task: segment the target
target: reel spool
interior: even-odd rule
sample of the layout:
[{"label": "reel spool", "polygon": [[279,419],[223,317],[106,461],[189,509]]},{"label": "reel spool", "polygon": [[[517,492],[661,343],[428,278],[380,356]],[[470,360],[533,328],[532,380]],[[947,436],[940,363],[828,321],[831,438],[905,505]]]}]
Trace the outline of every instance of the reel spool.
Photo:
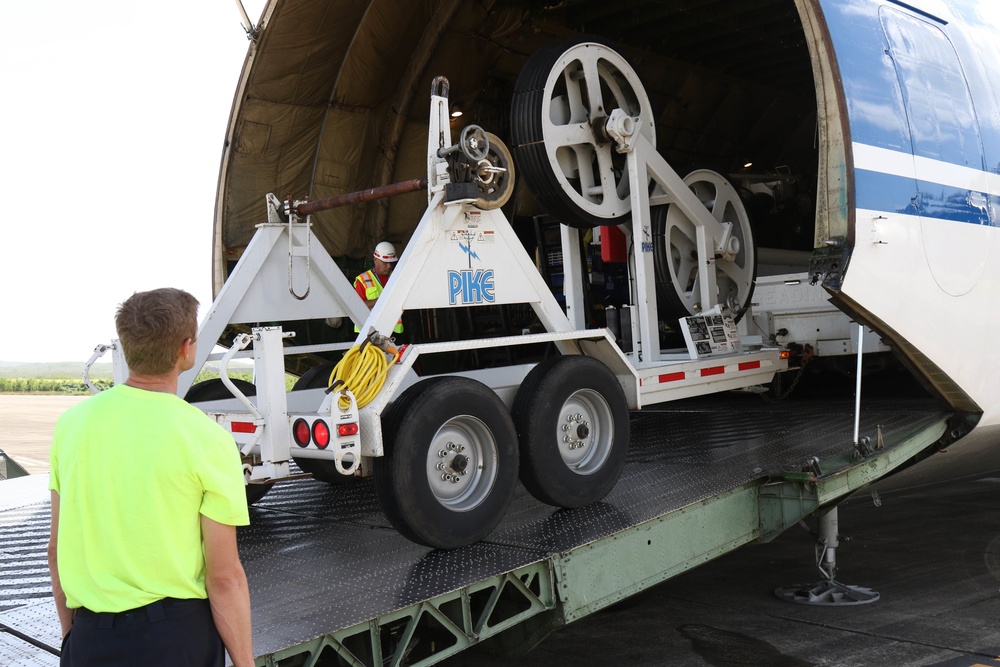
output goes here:
[{"label": "reel spool", "polygon": [[[698,169],[685,176],[683,180],[718,221],[733,223],[731,238],[739,242],[736,252],[716,257],[715,266],[717,290],[717,303],[727,307],[738,322],[749,305],[755,284],[757,265],[756,245],[753,240],[749,216],[737,190],[725,176],[707,169]],[[699,270],[696,241],[697,228],[676,205],[654,206],[651,212],[652,225],[654,270],[658,308],[662,316],[668,313],[681,317],[697,314],[714,306],[700,304],[700,286],[705,274]]]},{"label": "reel spool", "polygon": [[592,38],[553,45],[538,51],[526,64],[515,85],[511,116],[511,131],[516,157],[532,193],[545,210],[568,226],[582,228],[619,224],[628,220],[631,212],[626,156],[618,153],[614,143],[603,134],[603,121],[618,107],[639,121],[637,131],[655,145],[655,128],[651,105],[635,71],[627,61],[609,45]]}]

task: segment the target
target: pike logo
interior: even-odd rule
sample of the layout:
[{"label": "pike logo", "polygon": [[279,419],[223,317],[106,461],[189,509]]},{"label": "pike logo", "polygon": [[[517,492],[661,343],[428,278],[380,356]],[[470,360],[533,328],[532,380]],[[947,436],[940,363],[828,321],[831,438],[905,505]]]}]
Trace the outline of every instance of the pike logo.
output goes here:
[{"label": "pike logo", "polygon": [[494,286],[494,271],[490,269],[448,270],[449,294],[449,305],[464,304],[474,304],[491,303],[495,301]]}]

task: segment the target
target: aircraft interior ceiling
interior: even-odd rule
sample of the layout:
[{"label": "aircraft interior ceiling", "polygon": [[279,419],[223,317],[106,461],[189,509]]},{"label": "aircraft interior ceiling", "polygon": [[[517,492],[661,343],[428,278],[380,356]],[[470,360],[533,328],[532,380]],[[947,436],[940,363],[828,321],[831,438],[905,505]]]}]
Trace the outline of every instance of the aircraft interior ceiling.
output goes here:
[{"label": "aircraft interior ceiling", "polygon": [[[265,193],[316,199],[424,176],[429,84],[439,74],[450,79],[450,101],[464,112],[452,127],[454,135],[471,122],[509,142],[513,86],[529,57],[544,45],[590,35],[610,40],[637,70],[655,115],[658,149],[682,175],[694,167],[709,167],[730,175],[746,171],[760,181],[783,173],[784,194],[793,193],[784,216],[801,214],[784,238],[761,238],[767,246],[811,249],[816,171],[816,96],[805,36],[794,0],[621,2],[516,0],[472,2],[453,0],[380,0],[364,3],[341,0],[275,0],[264,9],[258,42],[252,47],[237,91],[222,168],[215,230],[222,256],[235,260],[263,218]],[[419,192],[378,202],[323,212],[314,217],[316,233],[333,257],[364,257],[380,238],[404,244],[426,205],[425,195]],[[528,217],[540,212],[521,178],[507,216]],[[763,208],[773,214],[783,205],[769,200]]]}]

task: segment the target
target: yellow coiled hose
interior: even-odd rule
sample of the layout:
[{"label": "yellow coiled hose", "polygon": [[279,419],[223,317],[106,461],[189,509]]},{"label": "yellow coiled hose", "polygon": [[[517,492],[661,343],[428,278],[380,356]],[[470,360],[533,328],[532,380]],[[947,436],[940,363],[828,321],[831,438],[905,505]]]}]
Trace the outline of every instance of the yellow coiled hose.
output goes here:
[{"label": "yellow coiled hose", "polygon": [[[359,409],[373,400],[383,386],[389,367],[399,358],[399,351],[392,347],[388,353],[366,340],[360,345],[351,348],[336,365],[329,379],[330,391],[339,390],[342,386],[354,394]],[[337,403],[342,410],[347,410],[350,406],[350,400],[342,394]]]}]

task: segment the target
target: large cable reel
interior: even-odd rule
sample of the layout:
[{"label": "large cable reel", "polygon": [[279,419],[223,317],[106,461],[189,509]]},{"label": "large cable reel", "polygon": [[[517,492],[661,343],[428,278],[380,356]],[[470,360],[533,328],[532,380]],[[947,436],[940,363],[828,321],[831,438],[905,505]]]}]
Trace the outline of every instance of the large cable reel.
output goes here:
[{"label": "large cable reel", "polygon": [[[716,303],[724,305],[738,322],[747,308],[755,286],[757,255],[747,212],[737,190],[725,176],[709,169],[696,169],[684,177],[684,181],[717,221],[732,223],[730,245],[737,248],[735,252],[725,253],[715,258]],[[697,314],[716,304],[701,304],[701,281],[706,278],[699,266],[696,243],[697,229],[677,205],[653,207],[652,214],[653,255],[657,302],[661,318],[668,313],[678,317]]]},{"label": "large cable reel", "polygon": [[[626,155],[618,153],[616,144],[603,132],[607,118],[616,108],[637,119],[635,131],[655,146],[655,123],[651,104],[638,76],[626,58],[601,39],[589,37],[551,45],[536,52],[525,65],[517,81],[512,101],[511,130],[515,158],[532,194],[545,211],[564,224],[578,229],[629,222],[632,213]],[[659,318],[692,316],[716,305],[700,303],[700,281],[706,277],[698,268],[695,224],[674,204],[656,207],[650,213]],[[716,302],[728,308],[739,319],[752,297],[756,273],[756,253],[747,213],[735,189],[723,175],[707,170],[696,170],[683,179],[718,222],[731,222],[735,251],[716,254]]]},{"label": "large cable reel", "polygon": [[628,220],[631,208],[626,157],[615,150],[615,144],[602,134],[603,123],[614,109],[622,109],[631,117],[639,119],[637,131],[655,145],[655,127],[650,103],[635,71],[627,61],[609,45],[597,39],[587,38],[549,46],[538,51],[529,59],[516,82],[512,101],[511,128],[515,157],[532,193],[543,208],[561,222],[571,227],[584,228],[617,224]]}]

